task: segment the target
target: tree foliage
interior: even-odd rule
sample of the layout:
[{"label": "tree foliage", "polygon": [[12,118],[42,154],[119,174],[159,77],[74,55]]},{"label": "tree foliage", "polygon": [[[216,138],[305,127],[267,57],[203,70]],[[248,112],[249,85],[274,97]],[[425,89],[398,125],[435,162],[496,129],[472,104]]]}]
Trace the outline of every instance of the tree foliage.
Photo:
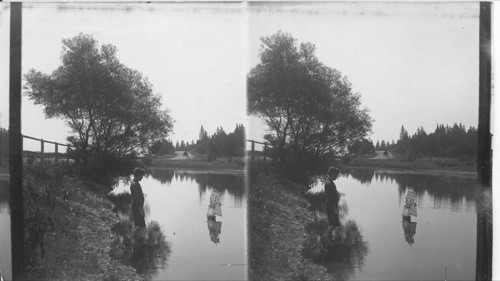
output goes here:
[{"label": "tree foliage", "polygon": [[175,149],[171,141],[166,139],[158,141],[156,141],[151,145],[148,152],[154,155],[166,155],[173,154],[175,153]]},{"label": "tree foliage", "polygon": [[363,140],[358,140],[353,143],[353,144],[349,146],[349,153],[356,155],[358,155],[371,154],[375,152],[375,147],[372,141],[365,138],[361,139]]},{"label": "tree foliage", "polygon": [[477,129],[473,127],[466,129],[464,125],[455,123],[453,126],[438,124],[434,132],[427,134],[423,128],[424,127],[419,127],[414,135],[409,136],[405,129],[402,127],[405,133],[400,134],[400,138],[395,146],[395,152],[410,155],[412,159],[422,156],[447,157],[469,158],[477,156]]},{"label": "tree foliage", "polygon": [[110,172],[109,168],[123,160],[132,160],[145,153],[152,143],[164,139],[172,129],[173,123],[168,111],[162,108],[159,95],[154,95],[151,83],[139,72],[123,65],[116,56],[117,48],[109,44],[100,46],[91,35],[80,34],[75,37],[63,40],[63,49],[61,55],[62,64],[51,75],[32,69],[25,75],[28,90],[24,93],[35,103],[45,106],[45,113],[48,118],[63,118],[72,130],[72,134],[68,139],[76,148],[75,159],[88,170]]},{"label": "tree foliage", "polygon": [[269,127],[271,134],[266,137],[279,152],[278,156],[281,162],[287,157],[296,158],[297,155],[308,155],[312,157],[332,156],[346,153],[348,146],[361,139],[371,130],[371,124],[372,120],[367,109],[361,109],[360,95],[353,92],[352,86],[345,76],[338,70],[329,67],[320,62],[315,54],[315,45],[308,43],[297,44],[296,39],[289,34],[280,31],[271,36],[261,38],[260,63],[253,68],[248,76],[248,112],[253,115],[261,117]]},{"label": "tree foliage", "polygon": [[222,127],[218,127],[213,135],[209,136],[206,130],[201,126],[199,138],[194,146],[195,152],[202,154],[207,154],[207,158],[211,161],[216,159],[218,157],[240,157],[244,155],[245,151],[245,130],[243,124],[236,124],[235,130],[229,134],[225,132]]}]

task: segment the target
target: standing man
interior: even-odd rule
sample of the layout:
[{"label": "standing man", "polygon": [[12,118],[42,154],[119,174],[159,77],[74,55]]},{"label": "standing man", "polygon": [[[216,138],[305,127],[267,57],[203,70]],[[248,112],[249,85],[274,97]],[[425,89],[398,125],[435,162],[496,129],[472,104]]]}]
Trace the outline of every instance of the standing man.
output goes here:
[{"label": "standing man", "polygon": [[324,188],[325,192],[326,199],[325,206],[325,211],[327,215],[328,219],[329,226],[330,226],[327,232],[330,236],[335,230],[334,236],[336,236],[338,229],[340,225],[339,214],[339,210],[338,206],[340,198],[340,195],[338,191],[334,182],[337,178],[340,172],[338,168],[333,166],[328,169],[327,176],[328,178]]},{"label": "standing man", "polygon": [[132,212],[135,226],[143,228],[146,227],[145,221],[144,202],[144,196],[141,185],[139,183],[142,179],[145,173],[145,170],[141,168],[135,168],[133,172],[134,178],[130,186],[130,190],[132,198]]}]

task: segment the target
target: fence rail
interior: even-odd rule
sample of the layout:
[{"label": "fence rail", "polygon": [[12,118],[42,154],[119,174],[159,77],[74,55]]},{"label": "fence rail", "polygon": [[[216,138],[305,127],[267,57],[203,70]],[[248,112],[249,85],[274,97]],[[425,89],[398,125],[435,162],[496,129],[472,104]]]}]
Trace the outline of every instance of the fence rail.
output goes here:
[{"label": "fence rail", "polygon": [[[43,162],[45,151],[45,143],[53,144],[55,147],[55,153],[54,151],[55,157],[55,163],[57,163],[59,158],[59,146],[67,148],[66,153],[66,163],[69,164],[70,154],[70,149],[75,147],[69,144],[64,144],[52,141],[50,141],[29,136],[23,135],[21,136],[24,138],[29,139],[40,142],[40,152],[36,153],[40,153],[40,157]],[[22,151],[25,152],[25,150]]]},{"label": "fence rail", "polygon": [[251,163],[253,164],[255,160],[255,144],[259,144],[264,145],[263,154],[263,163],[266,163],[267,153],[268,147],[272,147],[272,145],[268,143],[256,141],[254,140],[248,140],[246,141],[251,143]]}]

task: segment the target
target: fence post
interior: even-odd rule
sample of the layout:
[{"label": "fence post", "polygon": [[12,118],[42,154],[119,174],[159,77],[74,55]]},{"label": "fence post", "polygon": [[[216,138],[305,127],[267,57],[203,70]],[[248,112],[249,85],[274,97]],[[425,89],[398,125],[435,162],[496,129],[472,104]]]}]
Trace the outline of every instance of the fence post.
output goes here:
[{"label": "fence post", "polygon": [[69,159],[70,151],[70,147],[68,143],[67,148],[67,154],[66,152],[67,155],[66,164],[69,165]]},{"label": "fence post", "polygon": [[22,2],[12,2],[10,5],[10,43],[9,102],[10,106],[9,117],[9,155],[10,187],[11,252],[12,262],[12,280],[19,280],[23,277],[25,261],[24,256],[25,242],[24,233],[24,212],[22,175],[23,163],[23,139],[21,131],[21,107],[22,85]]},{"label": "fence post", "polygon": [[252,139],[251,144],[251,165],[253,165],[254,161],[255,144],[255,143]]},{"label": "fence post", "polygon": [[263,158],[263,162],[265,163],[263,163],[266,175],[268,174],[267,163],[266,159],[267,153],[267,144],[265,144],[264,147]]},{"label": "fence post", "polygon": [[266,164],[266,158],[267,148],[267,144],[264,145],[263,158],[264,164]]},{"label": "fence post", "polygon": [[41,157],[40,155],[41,161],[43,161],[44,157],[44,141],[45,140],[41,139]]},{"label": "fence post", "polygon": [[57,164],[58,160],[58,144],[59,143],[55,142],[55,164]]}]

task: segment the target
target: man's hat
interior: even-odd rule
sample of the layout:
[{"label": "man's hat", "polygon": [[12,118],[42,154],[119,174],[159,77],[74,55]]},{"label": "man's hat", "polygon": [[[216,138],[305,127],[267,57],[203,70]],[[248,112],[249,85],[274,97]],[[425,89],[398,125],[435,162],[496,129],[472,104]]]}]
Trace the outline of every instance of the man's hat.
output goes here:
[{"label": "man's hat", "polygon": [[143,175],[145,174],[145,170],[139,167],[138,167],[134,169],[133,174],[134,176],[138,176]]},{"label": "man's hat", "polygon": [[334,172],[339,173],[340,173],[340,169],[334,166],[330,166],[332,167],[329,167],[328,172],[328,174],[330,174]]}]

